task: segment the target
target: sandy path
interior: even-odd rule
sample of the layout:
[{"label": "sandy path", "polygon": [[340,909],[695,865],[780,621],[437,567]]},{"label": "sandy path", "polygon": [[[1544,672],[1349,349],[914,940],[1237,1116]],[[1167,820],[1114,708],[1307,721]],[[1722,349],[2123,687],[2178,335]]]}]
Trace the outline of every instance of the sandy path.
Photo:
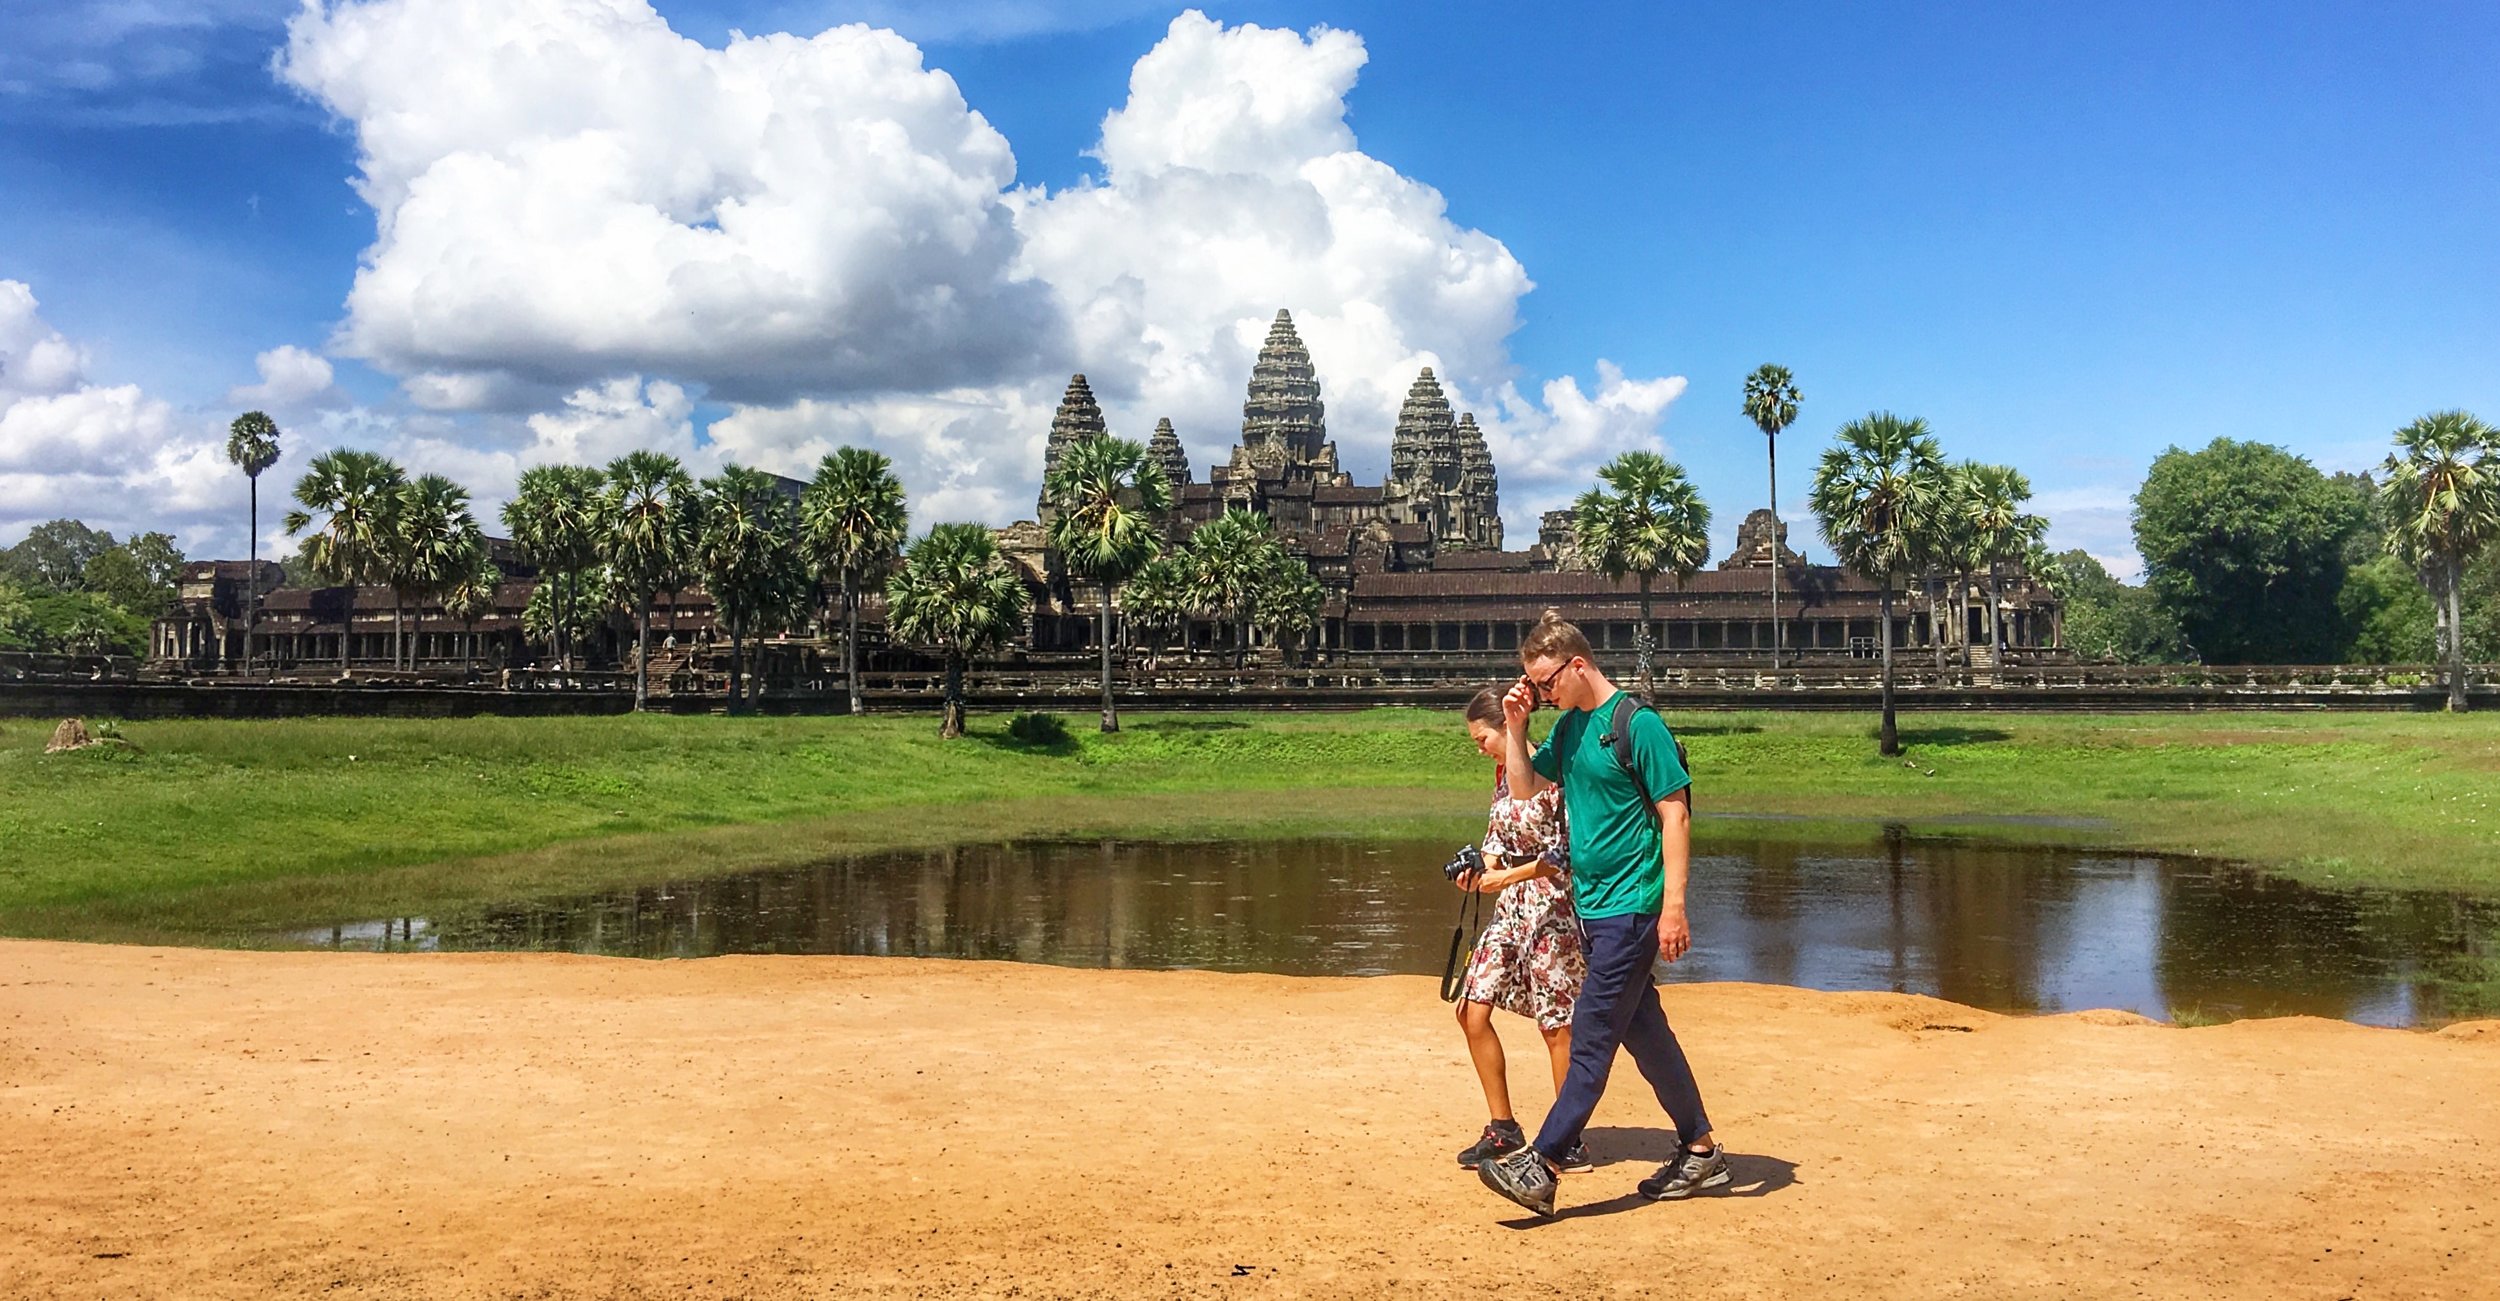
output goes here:
[{"label": "sandy path", "polygon": [[[1723,985],[1674,988],[1669,1001],[1739,1165],[1738,1194],[1662,1207],[1629,1196],[1668,1142],[1628,1066],[1591,1139],[1614,1163],[1565,1183],[1569,1218],[1532,1228],[1449,1161],[1481,1119],[1457,1036],[1427,982],[1085,972],[1015,965],[802,958],[663,963],[573,958],[244,954],[4,942],[0,962],[0,1297],[222,1296],[1451,1295],[1542,1281],[1596,1294],[2360,1297],[2493,1295],[2500,1278],[2500,1023],[2423,1035],[2290,1020],[2181,1031],[2104,1016],[2004,1019],[1922,999]],[[1532,1119],[1547,1097],[1514,1034],[1514,1077]]]}]

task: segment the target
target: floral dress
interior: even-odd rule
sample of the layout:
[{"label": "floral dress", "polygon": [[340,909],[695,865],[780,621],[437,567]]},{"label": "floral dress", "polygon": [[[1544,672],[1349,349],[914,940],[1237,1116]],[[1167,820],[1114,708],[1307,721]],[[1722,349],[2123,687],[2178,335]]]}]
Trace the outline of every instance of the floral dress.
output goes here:
[{"label": "floral dress", "polygon": [[1470,959],[1459,997],[1531,1017],[1547,1031],[1568,1025],[1585,973],[1582,939],[1568,879],[1568,854],[1559,788],[1551,786],[1531,798],[1514,800],[1498,768],[1483,853],[1500,856],[1505,867],[1542,856],[1564,871],[1560,876],[1516,882],[1499,893],[1493,918],[1484,929]]}]

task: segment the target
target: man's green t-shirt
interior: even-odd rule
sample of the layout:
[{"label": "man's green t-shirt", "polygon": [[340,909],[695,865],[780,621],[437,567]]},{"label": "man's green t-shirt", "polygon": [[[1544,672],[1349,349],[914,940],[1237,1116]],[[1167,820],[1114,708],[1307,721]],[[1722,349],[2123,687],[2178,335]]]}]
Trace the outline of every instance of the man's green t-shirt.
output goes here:
[{"label": "man's green t-shirt", "polygon": [[[1662,848],[1656,819],[1630,776],[1605,745],[1615,709],[1632,707],[1620,690],[1594,711],[1566,710],[1530,759],[1536,773],[1562,787],[1569,833],[1570,871],[1578,913],[1587,918],[1657,913],[1663,908]],[[1656,711],[1643,709],[1631,718],[1631,752],[1653,798],[1662,799],[1689,786],[1691,779],[1678,758],[1672,734]]]}]

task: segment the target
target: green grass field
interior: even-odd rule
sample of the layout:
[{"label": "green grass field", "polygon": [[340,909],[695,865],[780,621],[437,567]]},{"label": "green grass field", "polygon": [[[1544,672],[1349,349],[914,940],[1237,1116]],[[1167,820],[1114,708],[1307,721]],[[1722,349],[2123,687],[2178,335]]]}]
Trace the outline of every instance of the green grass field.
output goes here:
[{"label": "green grass field", "polygon": [[[48,724],[0,719],[0,934],[247,944],[271,930],[795,862],[850,850],[1060,834],[1150,837],[1467,834],[1488,776],[1452,715],[1387,710],[1359,714],[1137,715],[1113,738],[1074,715],[1070,742],[1036,749],[1011,742],[1000,717],[976,717],[973,736],[941,743],[928,716],[839,719],[670,717],[130,723],[122,731],[138,748],[43,756]],[[2413,715],[1958,716],[1904,718],[1911,763],[1877,758],[1867,716],[1717,714],[1677,719],[1692,751],[1704,838],[1715,814],[1785,815],[1741,824],[1743,835],[1865,840],[1888,820],[1929,832],[2089,842],[2243,858],[2310,881],[2500,890],[2500,717]]]}]

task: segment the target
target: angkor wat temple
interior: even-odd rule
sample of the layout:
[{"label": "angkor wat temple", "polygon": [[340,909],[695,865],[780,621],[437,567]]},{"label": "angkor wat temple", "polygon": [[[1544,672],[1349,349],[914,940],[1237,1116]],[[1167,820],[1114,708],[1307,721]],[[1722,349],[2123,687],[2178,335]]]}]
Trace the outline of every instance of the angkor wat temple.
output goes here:
[{"label": "angkor wat temple", "polygon": [[[1197,478],[1169,419],[1159,422],[1146,443],[1175,488],[1163,533],[1174,543],[1231,508],[1270,518],[1282,545],[1306,562],[1327,593],[1316,637],[1292,651],[1302,659],[1417,663],[1500,658],[1549,605],[1579,622],[1601,649],[1630,654],[1639,617],[1637,587],[1579,566],[1567,511],[1545,512],[1534,545],[1506,551],[1496,465],[1471,413],[1455,413],[1431,369],[1416,375],[1388,438],[1388,474],[1380,484],[1358,484],[1340,464],[1314,362],[1285,311],[1278,312],[1249,376],[1239,440],[1226,461]],[[1876,584],[1842,568],[1808,564],[1787,546],[1787,526],[1759,508],[1743,518],[1730,556],[1684,582],[1658,579],[1652,601],[1655,643],[1667,663],[1767,661],[1772,645],[1768,570],[1780,566],[1782,644],[1801,662],[1872,654],[1880,615]],[[277,566],[262,564],[262,646],[282,664],[335,662],[352,612],[351,660],[382,664],[390,655],[394,600],[386,589],[305,589],[274,586]],[[502,543],[495,557],[508,575],[491,613],[461,623],[429,603],[409,608],[405,625],[420,664],[478,663],[520,668],[542,661],[519,627],[536,575]],[[235,668],[240,662],[247,565],[199,561],[186,569],[177,608],[155,625],[154,656],[170,667]],[[1033,597],[1033,626],[1020,654],[1039,664],[1063,655],[1075,667],[1095,642],[1095,593],[1060,567],[1039,521],[1024,521],[997,531],[1004,550],[1023,570]],[[1958,593],[1909,591],[1894,602],[1894,645],[1908,651],[1948,642],[1987,646],[1984,583]],[[2002,587],[2006,645],[2017,653],[2044,653],[2059,645],[2056,598],[2017,576]],[[700,665],[711,652],[712,603],[697,584],[668,595],[659,654],[678,666]],[[1047,436],[1046,467],[1075,439],[1111,432],[1084,376],[1070,379]],[[1233,625],[1202,619],[1187,631],[1185,651],[1230,650]],[[615,664],[626,656],[627,629],[620,615],[594,641],[593,660]],[[772,654],[810,659],[829,644],[805,637],[774,639]],[[862,611],[874,646],[882,645],[879,601]],[[872,658],[900,667],[912,657],[888,651]],[[1114,640],[1133,640],[1115,619]]]},{"label": "angkor wat temple", "polygon": [[[1377,485],[1357,484],[1340,465],[1315,367],[1286,310],[1278,312],[1250,374],[1239,441],[1227,461],[1197,480],[1169,420],[1159,421],[1147,445],[1174,486],[1175,505],[1165,532],[1175,540],[1231,508],[1267,515],[1285,548],[1305,561],[1328,593],[1314,650],[1323,657],[1506,652],[1550,604],[1581,623],[1601,648],[1631,650],[1639,615],[1637,584],[1613,581],[1578,564],[1568,511],[1545,512],[1535,545],[1505,551],[1497,469],[1472,413],[1456,413],[1430,367],[1415,377],[1389,437],[1388,477]],[[1867,654],[1875,643],[1880,608],[1874,583],[1837,567],[1808,564],[1787,546],[1787,527],[1759,508],[1744,517],[1729,557],[1681,584],[1665,578],[1653,584],[1654,643],[1663,654],[1747,660],[1771,652],[1769,567],[1781,566],[1782,645],[1806,659]],[[1034,649],[1073,652],[1094,644],[1094,598],[1055,563],[1040,523],[1028,521],[1001,531],[1001,540],[1024,568],[1036,594]],[[2004,587],[2008,648],[2041,651],[2056,645],[2054,597],[2018,579]],[[1072,376],[1049,431],[1046,468],[1073,439],[1110,432],[1084,375]],[[1934,644],[1926,603],[1906,597],[1895,601],[1895,646],[1906,649]],[[1987,645],[1984,585],[1974,584],[1959,604],[1971,644]],[[1190,648],[1228,647],[1231,628],[1203,620],[1190,631]]]}]

